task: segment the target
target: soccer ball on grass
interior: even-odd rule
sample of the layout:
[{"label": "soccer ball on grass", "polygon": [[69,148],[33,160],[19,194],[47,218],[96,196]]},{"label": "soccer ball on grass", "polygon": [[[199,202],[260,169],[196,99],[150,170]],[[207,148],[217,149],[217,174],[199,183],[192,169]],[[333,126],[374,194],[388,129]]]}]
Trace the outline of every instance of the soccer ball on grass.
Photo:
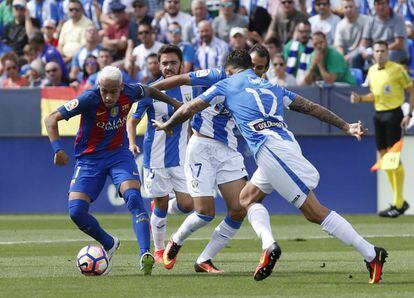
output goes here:
[{"label": "soccer ball on grass", "polygon": [[83,275],[91,276],[102,275],[108,267],[108,258],[107,254],[103,248],[93,245],[89,245],[82,248],[78,253],[77,258],[76,265]]}]

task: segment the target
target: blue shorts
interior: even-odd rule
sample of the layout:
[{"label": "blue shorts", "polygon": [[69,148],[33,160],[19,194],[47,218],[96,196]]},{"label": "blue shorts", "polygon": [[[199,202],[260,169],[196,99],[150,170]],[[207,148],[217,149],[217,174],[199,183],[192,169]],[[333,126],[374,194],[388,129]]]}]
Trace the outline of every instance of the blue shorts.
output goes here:
[{"label": "blue shorts", "polygon": [[75,167],[70,186],[69,192],[78,192],[85,193],[93,202],[97,198],[105,183],[107,175],[111,177],[112,181],[118,189],[122,182],[129,180],[136,180],[140,181],[139,173],[132,153],[128,149],[122,148],[112,152],[108,152],[91,155],[81,156],[76,161]]}]

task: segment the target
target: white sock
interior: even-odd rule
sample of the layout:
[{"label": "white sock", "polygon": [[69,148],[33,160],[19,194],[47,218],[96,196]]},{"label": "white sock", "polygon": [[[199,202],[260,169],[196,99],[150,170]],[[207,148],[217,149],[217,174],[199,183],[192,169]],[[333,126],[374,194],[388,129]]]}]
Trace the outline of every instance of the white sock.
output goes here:
[{"label": "white sock", "polygon": [[199,264],[208,260],[213,259],[222,248],[226,246],[236,233],[238,229],[233,228],[230,226],[223,220],[215,229],[209,242],[201,254],[198,258],[196,262]]},{"label": "white sock", "polygon": [[165,249],[165,240],[166,234],[167,218],[165,217],[163,218],[159,217],[153,213],[152,213],[150,221],[155,250]]},{"label": "white sock", "polygon": [[275,241],[273,237],[270,222],[270,218],[269,214],[267,210],[263,205],[259,203],[255,203],[249,207],[248,212],[248,219],[252,227],[256,233],[262,241],[262,249],[264,250],[270,247]]},{"label": "white sock", "polygon": [[174,215],[185,214],[183,211],[182,212],[178,206],[178,203],[176,198],[171,198],[173,199],[169,199],[168,204],[168,214]]},{"label": "white sock", "polygon": [[208,224],[213,218],[208,216],[201,215],[195,212],[193,212],[193,213],[189,215],[181,225],[175,234],[173,235],[172,240],[179,245],[182,245],[185,240],[193,233],[202,227]]},{"label": "white sock", "polygon": [[359,235],[348,221],[334,211],[331,211],[321,224],[323,231],[324,231],[340,240],[347,245],[353,246],[368,262],[372,261],[376,255],[375,251],[374,246]]}]

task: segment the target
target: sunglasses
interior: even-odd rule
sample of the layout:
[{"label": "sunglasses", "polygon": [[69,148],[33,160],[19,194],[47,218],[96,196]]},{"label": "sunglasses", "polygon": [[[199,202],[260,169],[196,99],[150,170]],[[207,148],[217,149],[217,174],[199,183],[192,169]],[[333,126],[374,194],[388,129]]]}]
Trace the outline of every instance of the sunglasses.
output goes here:
[{"label": "sunglasses", "polygon": [[142,31],[138,32],[138,35],[144,35],[145,34],[146,35],[150,33],[149,31]]},{"label": "sunglasses", "polygon": [[7,67],[6,70],[7,71],[9,71],[13,69],[14,70],[18,69],[16,68],[18,67],[14,65],[14,66]]},{"label": "sunglasses", "polygon": [[22,11],[27,9],[25,7],[20,5],[15,5],[17,6],[13,6],[15,10],[17,10]]},{"label": "sunglasses", "polygon": [[181,33],[181,29],[177,28],[178,29],[172,29],[168,30],[169,33],[174,34],[180,34]]},{"label": "sunglasses", "polygon": [[57,71],[59,69],[56,68],[51,69],[44,71],[47,73],[52,73]]},{"label": "sunglasses", "polygon": [[97,64],[97,62],[95,61],[87,61],[86,63],[85,61],[85,66],[89,66],[87,65],[92,66],[93,66]]},{"label": "sunglasses", "polygon": [[143,4],[134,4],[133,7],[136,8],[141,8],[147,6]]},{"label": "sunglasses", "polygon": [[273,66],[276,66],[274,67],[279,66],[283,66],[286,64],[282,63],[273,63]]},{"label": "sunglasses", "polygon": [[231,2],[225,2],[227,3],[222,3],[219,5],[223,8],[228,8],[233,7],[233,3]]},{"label": "sunglasses", "polygon": [[287,4],[291,4],[294,2],[292,1],[282,1],[280,2],[284,5]]},{"label": "sunglasses", "polygon": [[69,8],[69,11],[72,12],[80,12],[80,9],[78,8]]}]

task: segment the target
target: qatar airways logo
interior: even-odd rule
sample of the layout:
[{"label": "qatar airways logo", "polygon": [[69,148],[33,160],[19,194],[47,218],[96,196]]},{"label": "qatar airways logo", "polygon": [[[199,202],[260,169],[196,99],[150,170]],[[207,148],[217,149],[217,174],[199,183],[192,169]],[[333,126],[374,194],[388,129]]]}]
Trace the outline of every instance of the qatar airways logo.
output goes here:
[{"label": "qatar airways logo", "polygon": [[124,126],[127,120],[127,116],[124,117],[116,120],[115,120],[104,122],[98,122],[97,121],[96,126],[107,131],[114,130],[118,129]]}]

